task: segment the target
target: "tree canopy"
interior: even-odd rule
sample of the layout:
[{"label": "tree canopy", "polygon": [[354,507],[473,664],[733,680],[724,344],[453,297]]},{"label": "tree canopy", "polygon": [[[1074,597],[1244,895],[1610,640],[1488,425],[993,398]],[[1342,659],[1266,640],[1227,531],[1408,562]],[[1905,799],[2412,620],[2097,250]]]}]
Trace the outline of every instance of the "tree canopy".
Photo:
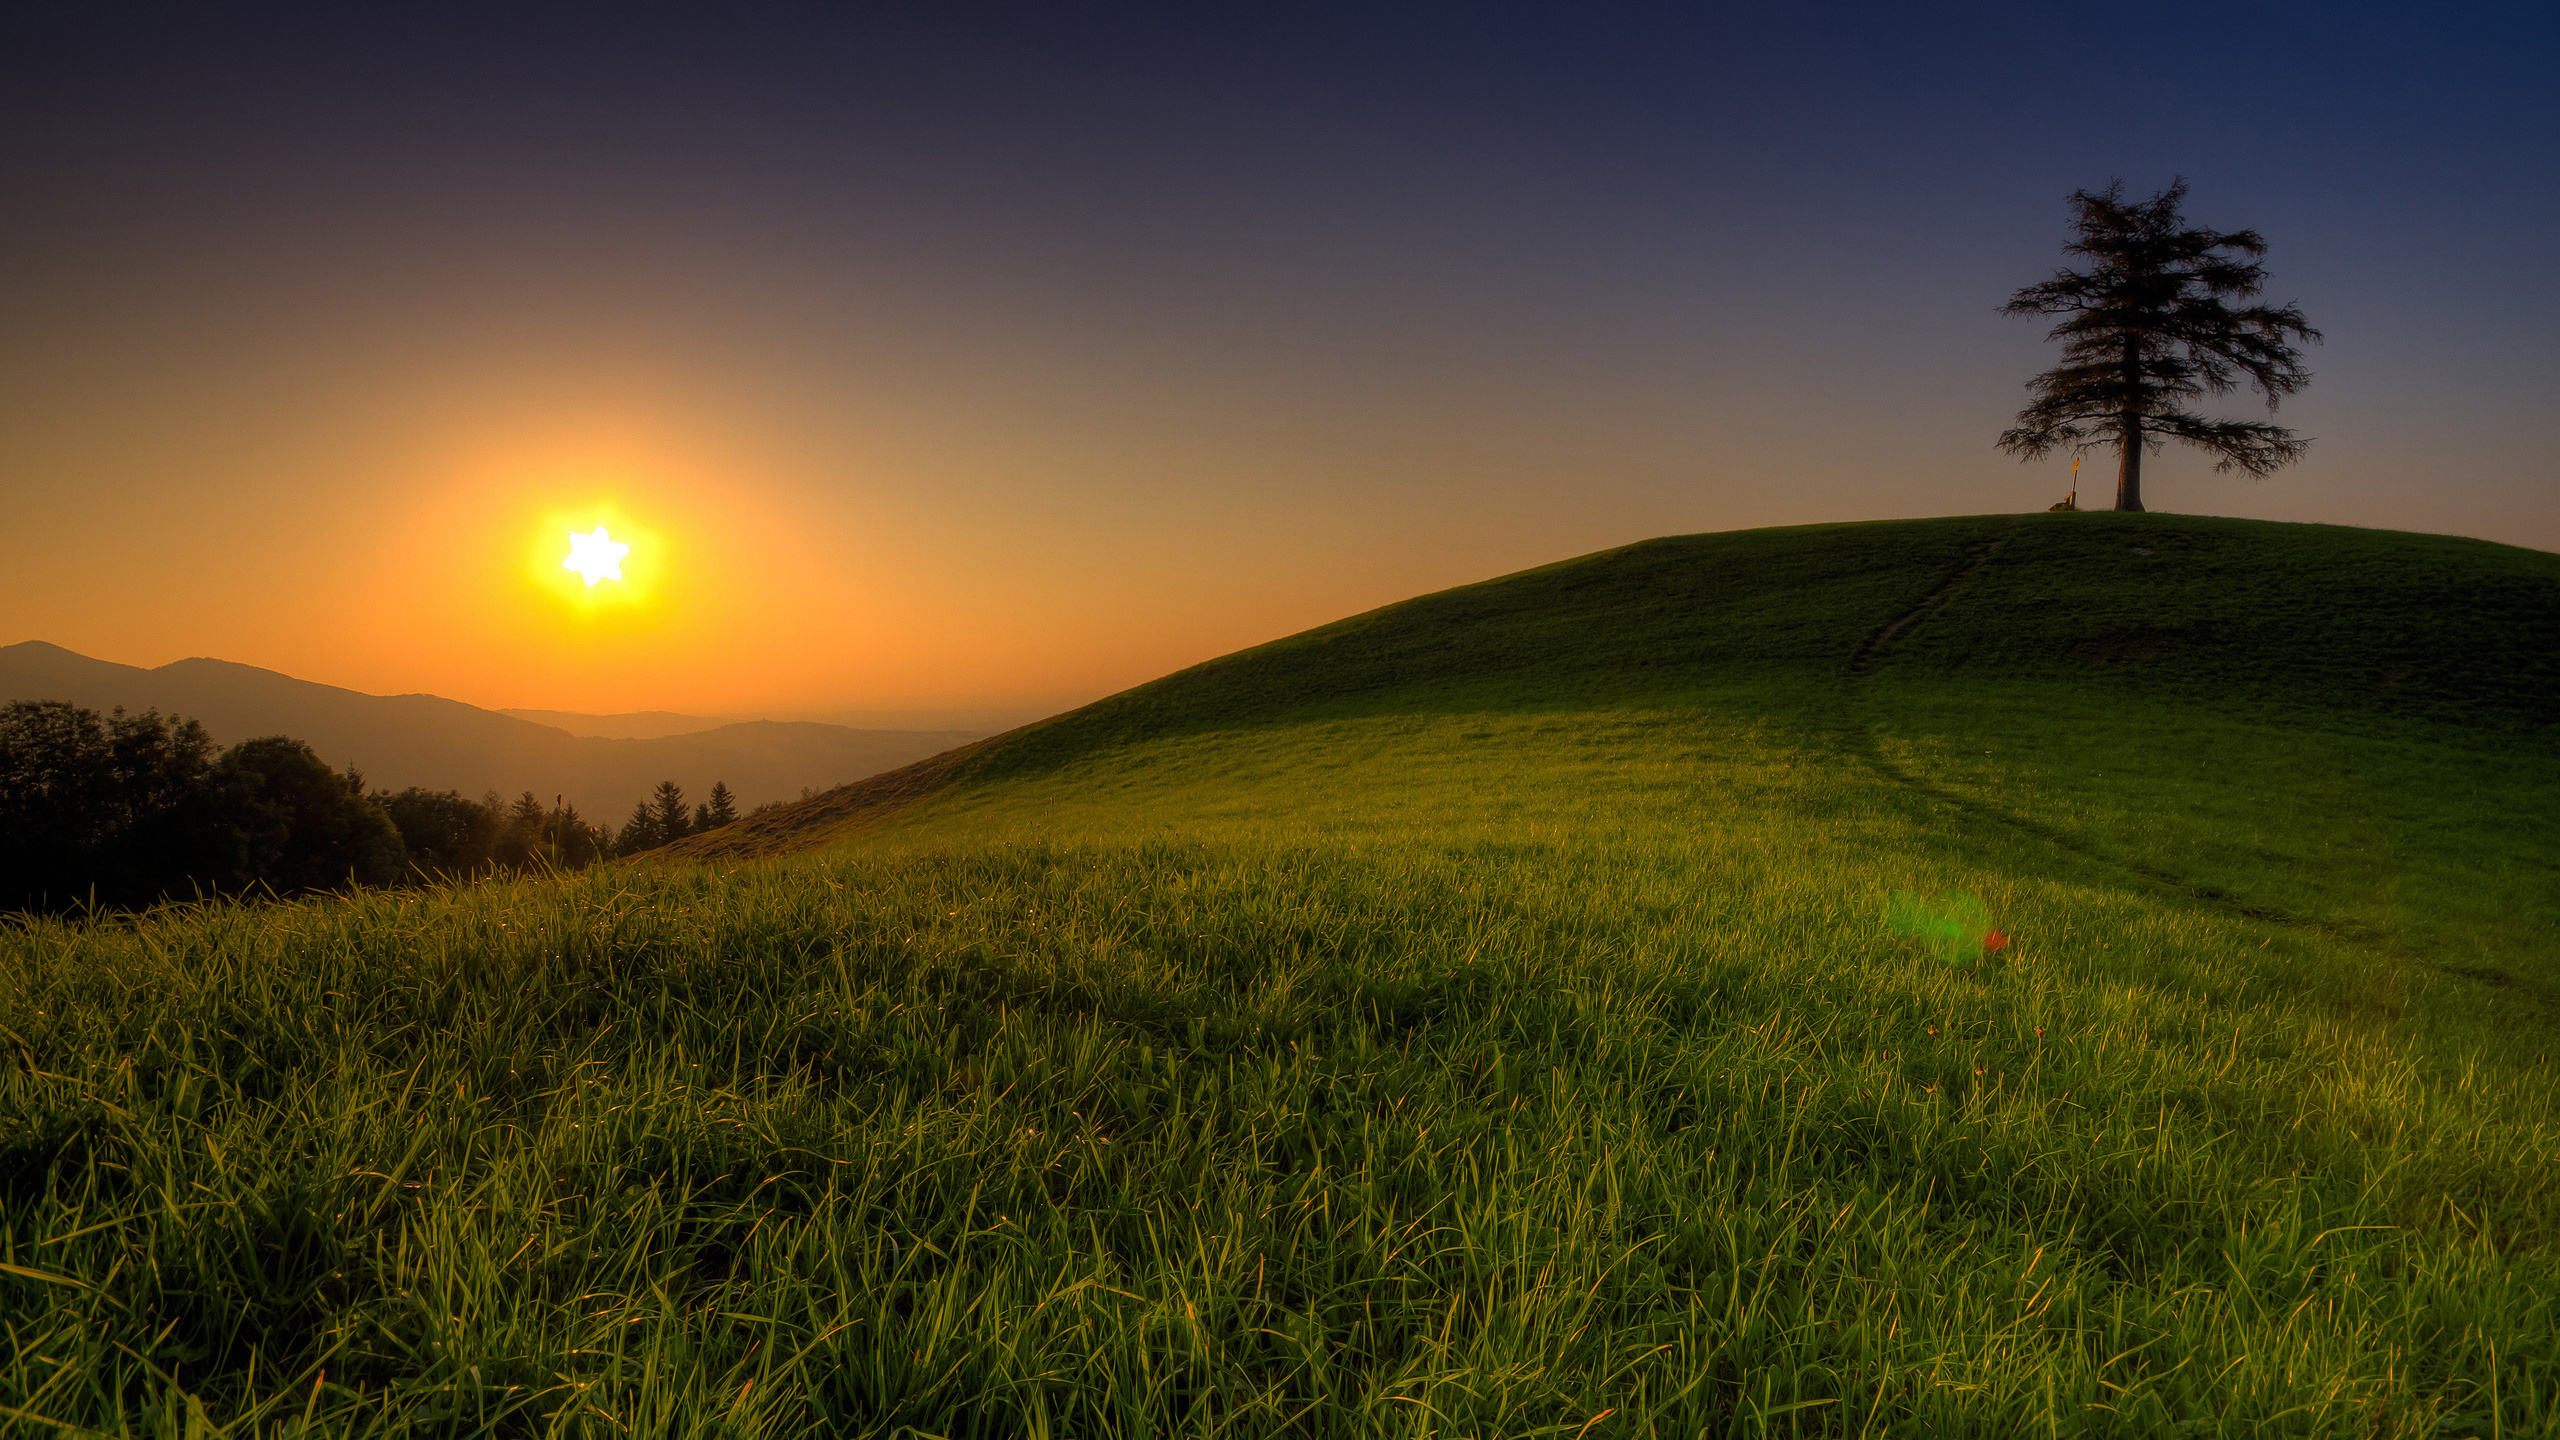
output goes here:
[{"label": "tree canopy", "polygon": [[235,812],[251,844],[257,873],[272,889],[285,893],[325,890],[350,883],[387,884],[404,877],[406,854],[399,832],[382,805],[373,804],[299,739],[272,735],[244,742],[225,753],[220,768],[247,781],[247,808]]},{"label": "tree canopy", "polygon": [[549,806],[527,793],[511,809],[493,793],[479,802],[449,791],[366,792],[360,772],[333,772],[304,742],[281,735],[249,740],[218,754],[199,723],[152,713],[102,716],[64,701],[22,701],[0,706],[0,911],[133,908],[170,900],[262,890],[287,894],[514,869],[584,866],[603,856],[609,840],[561,797]]},{"label": "tree canopy", "polygon": [[394,880],[403,874],[404,845],[391,819],[296,739],[274,735],[241,743],[216,757],[201,725],[152,713],[104,716],[63,702],[29,701],[0,706],[0,908],[122,907],[261,886],[284,893]]},{"label": "tree canopy", "polygon": [[2271,423],[2211,418],[2184,407],[2193,399],[2228,394],[2244,383],[2264,395],[2269,413],[2311,378],[2289,341],[2320,339],[2296,306],[2233,305],[2262,291],[2266,243],[2256,231],[2219,232],[2189,226],[2179,212],[2188,184],[2183,178],[2144,201],[2127,201],[2121,179],[2102,192],[2078,191],[2071,196],[2074,235],[2064,252],[2091,262],[2017,291],[2004,314],[2061,317],[2047,338],[2064,342],[2063,363],[2027,382],[2034,399],[1997,443],[2027,461],[2059,449],[2079,452],[2113,443],[2119,454],[2117,509],[2140,511],[2141,457],[2171,437],[2218,456],[2217,470],[2261,477],[2300,457],[2308,442]]}]

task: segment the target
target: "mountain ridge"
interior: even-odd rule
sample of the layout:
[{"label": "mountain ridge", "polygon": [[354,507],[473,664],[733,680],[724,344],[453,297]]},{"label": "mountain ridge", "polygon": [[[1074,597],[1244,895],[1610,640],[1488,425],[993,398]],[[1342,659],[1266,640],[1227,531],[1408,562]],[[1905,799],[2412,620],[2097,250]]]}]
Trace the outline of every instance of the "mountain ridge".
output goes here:
[{"label": "mountain ridge", "polygon": [[[493,712],[563,730],[575,736],[611,739],[650,739],[711,732],[749,717],[710,717],[663,711],[626,712],[606,714],[500,706]],[[872,727],[839,727],[859,729]]]},{"label": "mountain ridge", "polygon": [[723,781],[744,807],[829,788],[980,738],[967,732],[861,730],[812,722],[735,721],[690,734],[642,739],[592,737],[423,692],[379,696],[214,657],[191,657],[152,669],[97,659],[39,639],[0,647],[0,701],[59,700],[97,710],[116,708],[197,719],[223,746],[268,733],[303,739],[333,767],[356,766],[372,786],[551,796],[564,795],[593,823],[612,824],[663,780],[673,779],[695,800]]}]

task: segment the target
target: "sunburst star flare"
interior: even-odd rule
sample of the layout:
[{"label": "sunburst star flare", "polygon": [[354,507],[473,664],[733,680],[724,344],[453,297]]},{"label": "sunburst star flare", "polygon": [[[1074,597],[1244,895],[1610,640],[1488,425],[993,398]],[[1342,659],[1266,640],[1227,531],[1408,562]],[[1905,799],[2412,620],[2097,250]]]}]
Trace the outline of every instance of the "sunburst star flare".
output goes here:
[{"label": "sunburst star flare", "polygon": [[621,580],[620,560],[630,549],[629,545],[612,540],[606,527],[598,526],[591,535],[570,531],[571,552],[563,561],[563,568],[580,572],[589,588],[606,578]]}]

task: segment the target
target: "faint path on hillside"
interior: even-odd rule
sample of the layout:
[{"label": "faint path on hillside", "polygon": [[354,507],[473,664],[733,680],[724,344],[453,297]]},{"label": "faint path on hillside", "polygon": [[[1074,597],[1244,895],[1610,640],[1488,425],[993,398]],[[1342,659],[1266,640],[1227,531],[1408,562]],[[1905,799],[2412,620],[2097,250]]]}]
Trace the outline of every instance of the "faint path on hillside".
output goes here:
[{"label": "faint path on hillside", "polygon": [[1966,562],[1926,596],[1873,633],[1844,670],[1844,696],[1853,748],[1866,764],[1888,782],[1974,818],[2003,825],[2088,860],[2214,908],[2261,921],[2313,929],[2358,942],[2389,945],[2395,937],[2389,932],[2242,902],[2216,886],[2194,883],[2136,859],[2103,853],[2078,836],[1968,795],[1920,779],[1884,756],[1874,720],[1866,714],[1862,683],[1892,642],[1981,570],[2006,543],[2008,531],[1974,546]]},{"label": "faint path on hillside", "polygon": [[1849,672],[1853,679],[1862,676],[1889,643],[1903,630],[1921,617],[1988,562],[2006,542],[2009,534],[2005,533],[1974,547],[1968,562],[1908,610],[1883,626],[1868,639],[1850,663]]}]

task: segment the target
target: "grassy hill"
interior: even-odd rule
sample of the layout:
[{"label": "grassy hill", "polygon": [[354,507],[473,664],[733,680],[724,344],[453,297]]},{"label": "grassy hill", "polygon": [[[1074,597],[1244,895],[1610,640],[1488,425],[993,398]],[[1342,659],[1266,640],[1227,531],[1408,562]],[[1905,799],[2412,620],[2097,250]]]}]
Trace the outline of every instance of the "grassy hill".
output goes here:
[{"label": "grassy hill", "polygon": [[[2467,539],[2211,518],[2104,512],[1815,526],[1659,539],[1405,602],[1196,666],[1065,715],[825,795],[679,848],[704,857],[783,853],[832,841],[928,797],[927,815],[988,811],[976,837],[1029,827],[1256,814],[1340,823],[1417,801],[1388,774],[1310,785],[1370,751],[1401,764],[1586,776],[1607,789],[1642,750],[1671,766],[1706,733],[1748,735],[1737,751],[1863,761],[1864,778],[2050,847],[2051,859],[2271,917],[2495,953],[2534,973],[2500,975],[2548,996],[2560,973],[2522,957],[2560,916],[2560,769],[2560,557]],[[1465,786],[1471,819],[1522,812],[1510,789]],[[2485,972],[2497,962],[2466,952],[2446,959]]]},{"label": "grassy hill", "polygon": [[1119,1435],[2520,1435],[2560,1431],[2560,1129],[2551,1062],[2560,980],[2560,557],[2455,539],[2160,515],[2086,514],[1824,526],[1656,540],[1406,602],[1223,659],[691,842],[684,856],[557,881],[23,928],[0,941],[0,1265],[0,1406],[111,1434],[161,1423],[381,1433]]},{"label": "grassy hill", "polygon": [[2045,679],[2250,713],[2275,710],[2322,725],[2417,723],[2546,735],[2560,722],[2560,558],[2476,540],[2308,525],[2106,512],[1807,526],[1656,539],[1400,603],[1202,664],[1004,737],[960,774],[1019,773],[1112,745],[1173,734],[1377,715],[1607,708],[1634,702],[1717,702],[1818,724],[1836,720],[1837,687],[1877,633],[1961,575],[1942,601],[1880,651],[1879,667],[1914,680]]}]

